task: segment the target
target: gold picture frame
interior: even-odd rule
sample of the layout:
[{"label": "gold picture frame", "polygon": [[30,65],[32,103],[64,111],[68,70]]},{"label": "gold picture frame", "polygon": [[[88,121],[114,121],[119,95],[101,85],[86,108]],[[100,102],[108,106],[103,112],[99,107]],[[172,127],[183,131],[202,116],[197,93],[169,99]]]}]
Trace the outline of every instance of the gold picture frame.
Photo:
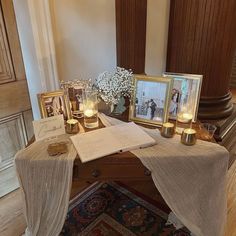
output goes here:
[{"label": "gold picture frame", "polygon": [[147,124],[161,127],[160,126],[168,120],[168,114],[170,94],[172,87],[172,78],[159,77],[140,75],[134,75],[134,90],[132,95],[129,113],[129,120],[139,123]]},{"label": "gold picture frame", "polygon": [[[165,77],[169,77],[173,79],[173,87],[172,87],[170,103],[169,116],[170,119],[176,120],[177,115],[178,111],[178,104],[183,100],[185,100],[193,110],[192,109],[193,115],[193,122],[197,122],[198,109],[201,91],[202,82],[203,78],[203,75],[194,74],[174,73],[170,72],[167,72],[163,73],[164,78]],[[175,111],[172,109],[171,102],[172,104],[176,103],[175,107],[176,105]],[[175,96],[177,101],[173,101]],[[178,93],[177,97],[175,94]]]},{"label": "gold picture frame", "polygon": [[45,118],[57,115],[63,114],[64,118],[64,120],[71,119],[72,116],[68,97],[66,93],[62,90],[58,90],[56,91],[43,93],[37,94],[38,100],[41,116],[43,118]]}]

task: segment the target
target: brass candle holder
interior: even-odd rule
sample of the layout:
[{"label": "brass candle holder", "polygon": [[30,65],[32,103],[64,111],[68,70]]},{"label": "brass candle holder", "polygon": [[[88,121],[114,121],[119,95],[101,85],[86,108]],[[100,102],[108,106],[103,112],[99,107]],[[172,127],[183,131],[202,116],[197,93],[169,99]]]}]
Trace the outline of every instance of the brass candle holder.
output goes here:
[{"label": "brass candle holder", "polygon": [[68,121],[67,119],[66,126],[66,132],[69,134],[77,134],[79,131],[79,127],[78,120],[74,119],[69,119]]},{"label": "brass candle holder", "polygon": [[189,129],[185,129],[182,133],[181,138],[181,144],[182,142],[185,146],[186,145],[190,146],[195,144],[197,139],[196,136],[196,130],[195,130],[191,128],[187,128]]},{"label": "brass candle holder", "polygon": [[164,123],[162,126],[161,131],[161,135],[166,138],[170,138],[173,137],[173,136],[175,132],[175,128],[173,123],[166,122],[168,123]]}]

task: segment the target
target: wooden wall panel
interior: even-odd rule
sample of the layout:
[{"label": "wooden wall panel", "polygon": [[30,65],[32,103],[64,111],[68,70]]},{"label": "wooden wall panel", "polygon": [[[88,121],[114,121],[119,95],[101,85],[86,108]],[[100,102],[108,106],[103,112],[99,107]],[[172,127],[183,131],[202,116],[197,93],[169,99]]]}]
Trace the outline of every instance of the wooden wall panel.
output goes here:
[{"label": "wooden wall panel", "polygon": [[27,85],[26,80],[22,80],[16,82],[4,84],[3,83],[0,87],[0,118],[8,116],[14,114],[19,113],[19,112],[31,109],[31,106],[29,98]]},{"label": "wooden wall panel", "polygon": [[5,29],[5,25],[3,15],[0,7],[0,84],[15,81],[15,76],[10,52],[10,48],[9,48],[7,35]]},{"label": "wooden wall panel", "polygon": [[0,141],[1,158],[0,165],[0,170],[1,170],[13,165],[13,160],[15,155],[17,151],[25,147],[27,141],[26,137],[26,133],[22,114],[18,114],[16,115],[10,116],[6,118],[0,119],[0,134],[1,132]]},{"label": "wooden wall panel", "polygon": [[17,28],[15,17],[14,9],[12,0],[0,0],[1,2],[3,13],[5,23],[6,31],[8,36],[8,40],[10,48],[11,55],[14,66],[14,70],[16,79],[19,80],[26,79],[25,71],[24,66],[20,43]]},{"label": "wooden wall panel", "polygon": [[210,114],[208,111],[212,108],[215,111],[211,118],[217,118],[217,112],[220,117],[231,115],[232,107],[229,103],[231,98],[229,92],[229,88],[231,69],[236,43],[236,32],[235,28],[236,16],[236,0],[187,0],[172,0],[170,10],[169,34],[168,39],[167,62],[166,70],[172,72],[203,74],[203,81],[199,111],[208,112],[210,118]]},{"label": "wooden wall panel", "polygon": [[199,1],[191,0],[172,0],[171,3],[168,47],[167,60],[167,70],[176,72],[197,73],[203,74],[204,78],[202,91],[202,95],[210,97],[221,96],[225,95],[228,91],[228,88],[233,55],[235,46],[236,36],[235,24],[236,20],[236,0],[203,0]]},{"label": "wooden wall panel", "polygon": [[232,67],[231,74],[231,87],[236,88],[236,50],[235,53]]},{"label": "wooden wall panel", "polygon": [[132,69],[134,73],[140,74],[145,73],[145,59],[146,37],[146,28],[147,6],[147,0],[116,0],[116,34],[117,56],[117,65],[123,67],[127,69]]}]

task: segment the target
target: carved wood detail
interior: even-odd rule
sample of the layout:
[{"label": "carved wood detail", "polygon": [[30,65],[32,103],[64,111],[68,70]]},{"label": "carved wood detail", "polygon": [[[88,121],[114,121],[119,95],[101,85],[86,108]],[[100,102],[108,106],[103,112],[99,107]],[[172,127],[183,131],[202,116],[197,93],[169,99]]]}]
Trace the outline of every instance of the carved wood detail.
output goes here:
[{"label": "carved wood detail", "polygon": [[0,170],[7,168],[13,165],[14,154],[15,155],[17,151],[25,147],[27,141],[26,132],[25,128],[22,114],[15,114],[17,115],[9,116],[10,117],[0,119],[0,151],[1,149],[0,158]]},{"label": "carved wood detail", "polygon": [[116,0],[116,34],[117,56],[117,65],[123,67],[127,69],[132,69],[134,73],[139,74],[145,73],[145,58],[146,36],[146,28],[147,6],[147,0]]},{"label": "carved wood detail", "polygon": [[8,41],[6,33],[4,20],[3,17],[2,11],[0,8],[0,84],[1,84],[14,81],[15,79],[13,68]]}]

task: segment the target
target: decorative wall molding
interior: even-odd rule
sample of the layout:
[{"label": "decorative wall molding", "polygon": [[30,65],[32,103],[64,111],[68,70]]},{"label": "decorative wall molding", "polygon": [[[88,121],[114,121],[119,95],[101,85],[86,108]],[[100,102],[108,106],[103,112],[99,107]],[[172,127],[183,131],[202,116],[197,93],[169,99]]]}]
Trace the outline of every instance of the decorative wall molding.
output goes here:
[{"label": "decorative wall molding", "polygon": [[4,22],[2,10],[0,8],[0,84],[11,82],[15,81],[15,76],[13,68],[12,60],[11,59],[10,50],[6,33],[5,24]]},{"label": "decorative wall molding", "polygon": [[14,161],[14,156],[18,150],[22,149],[26,146],[27,140],[26,130],[22,113],[18,113],[20,114],[17,114],[0,119],[0,149],[3,150],[0,154],[0,171],[1,171],[12,166]]}]

